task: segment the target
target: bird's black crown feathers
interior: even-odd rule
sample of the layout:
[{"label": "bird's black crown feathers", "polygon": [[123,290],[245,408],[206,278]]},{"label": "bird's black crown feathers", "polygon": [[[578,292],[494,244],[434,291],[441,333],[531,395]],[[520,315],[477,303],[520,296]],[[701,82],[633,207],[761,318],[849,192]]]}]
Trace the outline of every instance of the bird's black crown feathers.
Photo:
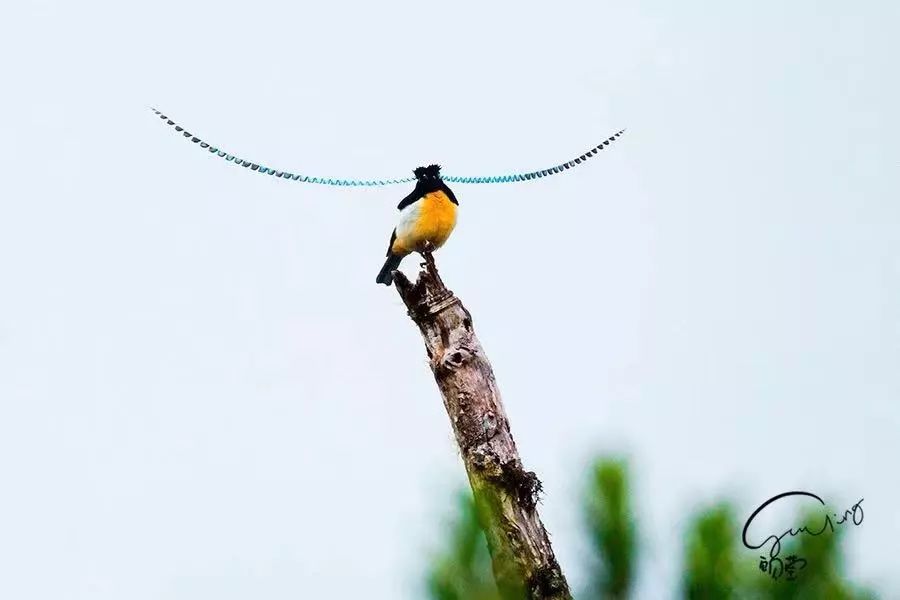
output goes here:
[{"label": "bird's black crown feathers", "polygon": [[426,167],[418,167],[413,171],[416,178],[420,180],[427,179],[440,179],[440,165],[433,164]]}]

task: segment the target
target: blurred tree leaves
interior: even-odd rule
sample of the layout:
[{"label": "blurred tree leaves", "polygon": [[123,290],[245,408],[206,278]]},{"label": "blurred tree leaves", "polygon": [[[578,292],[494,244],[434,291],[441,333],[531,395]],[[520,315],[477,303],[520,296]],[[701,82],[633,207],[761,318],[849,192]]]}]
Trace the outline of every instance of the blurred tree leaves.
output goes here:
[{"label": "blurred tree leaves", "polygon": [[[769,547],[760,550],[755,556],[740,544],[741,526],[735,516],[733,508],[726,502],[697,512],[688,527],[684,554],[682,596],[691,599],[752,599],[796,600],[807,599],[862,600],[878,597],[874,594],[850,583],[843,571],[840,542],[846,530],[839,527],[833,532],[829,529],[817,536],[805,534],[784,538],[778,557],[781,562],[775,571],[777,578],[759,568],[759,556],[768,559]],[[815,532],[823,530],[823,515],[817,512],[798,516],[797,522]],[[791,556],[800,558],[794,569],[793,580],[788,579],[789,574],[783,570]]]},{"label": "blurred tree leaves", "polygon": [[[755,575],[765,575],[757,570],[755,574],[745,573],[742,579],[746,597],[759,598],[771,598],[777,600],[799,600],[809,598],[823,598],[839,600],[860,600],[873,599],[877,597],[873,592],[852,584],[843,572],[843,558],[841,548],[841,541],[848,530],[837,525],[833,532],[829,529],[816,536],[802,534],[782,540],[782,549],[778,556],[783,560],[791,556],[797,556],[806,561],[804,567],[796,573],[795,581],[787,581],[784,576],[777,580],[767,576],[760,578]],[[798,521],[810,531],[817,532],[823,530],[823,516],[817,512],[798,516]],[[735,525],[735,533],[739,531]]]},{"label": "blurred tree leaves", "polygon": [[585,498],[586,523],[594,551],[590,567],[591,579],[588,589],[581,597],[589,599],[604,599],[615,600],[627,598],[634,576],[636,541],[635,522],[631,506],[627,467],[625,461],[620,459],[597,460],[591,468],[589,483]]},{"label": "blurred tree leaves", "polygon": [[[841,544],[845,528],[837,527],[818,536],[802,534],[782,540],[781,560],[793,555],[806,561],[805,566],[796,570],[795,580],[787,580],[787,573],[776,579],[759,568],[759,555],[743,547],[740,541],[740,525],[733,506],[725,501],[700,508],[690,520],[683,535],[684,540],[681,581],[677,597],[693,600],[750,599],[800,600],[806,599],[865,600],[877,598],[877,594],[851,583],[843,571]],[[634,513],[628,465],[620,458],[602,458],[594,462],[589,473],[584,499],[585,526],[592,553],[586,559],[589,575],[586,589],[574,595],[579,600],[621,600],[634,597],[637,559],[637,520]],[[458,496],[455,517],[439,554],[433,559],[427,579],[428,596],[433,600],[501,600],[493,579],[490,556],[471,496],[468,492]],[[812,532],[822,530],[822,514],[798,515],[797,522],[807,524]]]},{"label": "blurred tree leaves", "polygon": [[433,600],[500,600],[500,595],[494,582],[490,557],[485,536],[478,521],[476,506],[470,493],[462,493],[457,500],[458,507],[456,519],[449,531],[449,538],[446,550],[435,560],[428,578],[428,589]]}]

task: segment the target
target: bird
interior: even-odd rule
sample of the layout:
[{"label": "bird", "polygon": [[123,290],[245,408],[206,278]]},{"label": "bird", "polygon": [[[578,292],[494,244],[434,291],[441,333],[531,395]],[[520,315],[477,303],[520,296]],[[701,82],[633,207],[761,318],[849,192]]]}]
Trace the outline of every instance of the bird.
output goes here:
[{"label": "bird", "polygon": [[387,258],[376,279],[377,283],[391,286],[394,274],[404,257],[413,252],[427,253],[444,245],[456,225],[458,201],[446,184],[494,184],[532,181],[567,171],[597,155],[626,131],[620,130],[572,160],[544,169],[487,176],[440,175],[441,167],[435,164],[414,169],[414,176],[396,179],[351,179],[318,177],[280,170],[233,155],[195,135],[155,108],[151,111],[165,123],[200,148],[235,165],[239,165],[251,171],[287,181],[333,186],[367,188],[416,182],[415,189],[399,203],[400,218],[388,245]]},{"label": "bird", "polygon": [[443,246],[455,228],[459,203],[456,197],[440,176],[440,165],[434,164],[417,168],[413,171],[416,181],[415,189],[398,203],[397,208],[400,212],[398,224],[390,236],[385,262],[377,276],[376,283],[390,286],[393,281],[393,272],[397,270],[404,257],[413,252],[422,252],[435,250]]}]

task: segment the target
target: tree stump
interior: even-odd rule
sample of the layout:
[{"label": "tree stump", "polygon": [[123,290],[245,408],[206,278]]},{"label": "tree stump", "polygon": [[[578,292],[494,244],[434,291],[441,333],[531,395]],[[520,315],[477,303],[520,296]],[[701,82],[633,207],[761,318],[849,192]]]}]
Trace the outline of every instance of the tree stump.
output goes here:
[{"label": "tree stump", "polygon": [[549,538],[536,510],[541,484],[536,475],[524,469],[511,433],[492,368],[474,332],[471,315],[441,280],[431,254],[423,251],[424,263],[414,285],[399,271],[393,272],[394,282],[411,318],[421,330],[432,371],[443,398],[465,466],[478,510],[479,519],[486,536],[497,586],[503,598],[513,600],[571,600],[569,589],[552,549]]}]

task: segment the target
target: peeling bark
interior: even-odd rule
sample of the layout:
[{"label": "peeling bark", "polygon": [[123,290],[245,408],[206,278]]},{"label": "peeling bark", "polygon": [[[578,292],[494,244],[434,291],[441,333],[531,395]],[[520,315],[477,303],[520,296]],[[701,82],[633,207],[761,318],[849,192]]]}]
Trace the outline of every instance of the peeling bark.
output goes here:
[{"label": "peeling bark", "polygon": [[491,366],[473,330],[471,315],[441,280],[431,254],[426,252],[424,267],[414,285],[399,271],[394,272],[394,282],[411,318],[421,331],[432,370],[444,401],[466,469],[491,554],[495,579],[503,597],[512,600],[571,600],[571,595],[536,509],[541,484],[535,474],[524,470],[514,442]]}]

